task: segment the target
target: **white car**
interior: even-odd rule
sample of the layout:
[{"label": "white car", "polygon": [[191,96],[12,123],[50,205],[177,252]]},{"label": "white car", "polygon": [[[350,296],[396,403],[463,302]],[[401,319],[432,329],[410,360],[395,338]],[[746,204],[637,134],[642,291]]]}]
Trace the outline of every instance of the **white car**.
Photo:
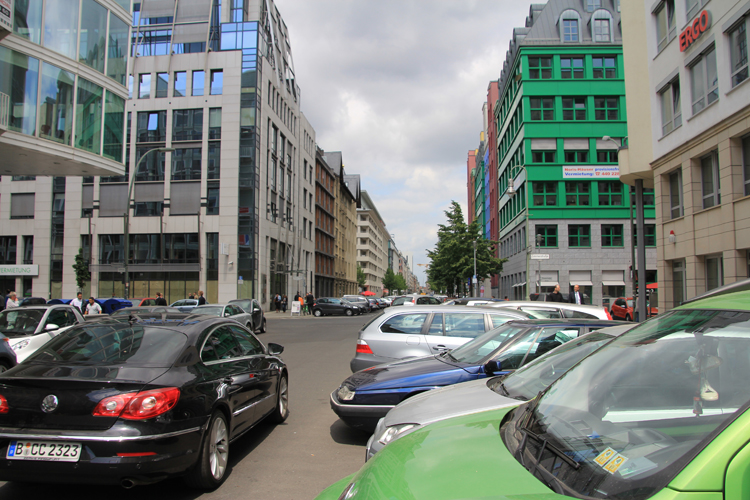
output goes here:
[{"label": "white car", "polygon": [[547,318],[554,319],[561,318],[613,320],[607,309],[601,306],[587,305],[580,305],[563,302],[525,301],[494,301],[482,305],[482,307],[499,308],[509,308],[527,312],[539,318]]},{"label": "white car", "polygon": [[54,337],[76,324],[81,323],[85,320],[78,309],[69,305],[50,305],[26,306],[7,309],[0,312],[0,332],[9,338],[9,344],[15,353],[19,363]]}]

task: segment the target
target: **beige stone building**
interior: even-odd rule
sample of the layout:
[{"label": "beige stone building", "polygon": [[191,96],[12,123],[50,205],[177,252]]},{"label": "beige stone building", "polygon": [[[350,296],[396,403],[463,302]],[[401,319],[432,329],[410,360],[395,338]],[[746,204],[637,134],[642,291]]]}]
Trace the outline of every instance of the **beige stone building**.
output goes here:
[{"label": "beige stone building", "polygon": [[335,175],[335,204],[334,211],[336,218],[335,232],[334,295],[338,297],[349,294],[357,294],[358,290],[356,269],[357,263],[357,250],[356,246],[357,234],[357,210],[360,200],[360,175],[346,175],[341,152],[326,152],[326,159]]}]

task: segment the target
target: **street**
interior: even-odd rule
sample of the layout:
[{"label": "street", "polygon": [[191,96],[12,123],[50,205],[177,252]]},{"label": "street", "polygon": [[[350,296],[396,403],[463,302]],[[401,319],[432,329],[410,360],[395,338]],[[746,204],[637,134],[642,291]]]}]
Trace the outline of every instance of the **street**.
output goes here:
[{"label": "street", "polygon": [[[353,317],[292,318],[271,312],[267,313],[268,333],[258,335],[264,343],[275,342],[286,347],[282,357],[288,365],[290,376],[290,417],[280,426],[262,423],[230,446],[230,471],[226,482],[216,492],[200,493],[186,487],[179,478],[126,490],[118,486],[107,486],[105,497],[112,500],[138,497],[142,500],[164,498],[177,500],[254,498],[262,500],[304,500],[313,498],[330,484],[359,469],[364,462],[364,446],[369,436],[346,427],[330,409],[329,394],[350,374],[349,363],[354,354],[358,329],[377,313]],[[76,498],[82,500],[103,498],[103,486],[0,483],[0,499],[25,498]]]}]

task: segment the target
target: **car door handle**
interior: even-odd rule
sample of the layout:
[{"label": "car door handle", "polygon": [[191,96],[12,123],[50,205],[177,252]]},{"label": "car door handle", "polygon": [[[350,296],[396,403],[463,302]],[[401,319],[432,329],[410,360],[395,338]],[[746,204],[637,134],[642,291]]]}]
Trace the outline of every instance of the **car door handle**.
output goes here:
[{"label": "car door handle", "polygon": [[444,345],[439,345],[432,347],[433,350],[442,351],[446,351],[451,349],[449,348],[448,348]]},{"label": "car door handle", "polygon": [[229,385],[233,384],[234,380],[234,378],[232,377],[226,377],[222,379],[222,381],[223,383]]}]

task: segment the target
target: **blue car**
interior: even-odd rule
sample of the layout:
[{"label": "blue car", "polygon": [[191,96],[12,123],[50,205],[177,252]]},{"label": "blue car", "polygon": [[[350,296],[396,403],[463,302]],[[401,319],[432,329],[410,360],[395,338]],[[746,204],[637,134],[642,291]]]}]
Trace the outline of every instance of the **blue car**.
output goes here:
[{"label": "blue car", "polygon": [[564,343],[594,330],[625,323],[605,320],[588,319],[513,320],[498,328],[489,331],[458,348],[432,356],[416,358],[378,365],[352,374],[330,396],[331,407],[343,422],[352,427],[369,432],[373,431],[379,419],[395,406],[409,397],[432,389],[490,376],[509,373]]}]

